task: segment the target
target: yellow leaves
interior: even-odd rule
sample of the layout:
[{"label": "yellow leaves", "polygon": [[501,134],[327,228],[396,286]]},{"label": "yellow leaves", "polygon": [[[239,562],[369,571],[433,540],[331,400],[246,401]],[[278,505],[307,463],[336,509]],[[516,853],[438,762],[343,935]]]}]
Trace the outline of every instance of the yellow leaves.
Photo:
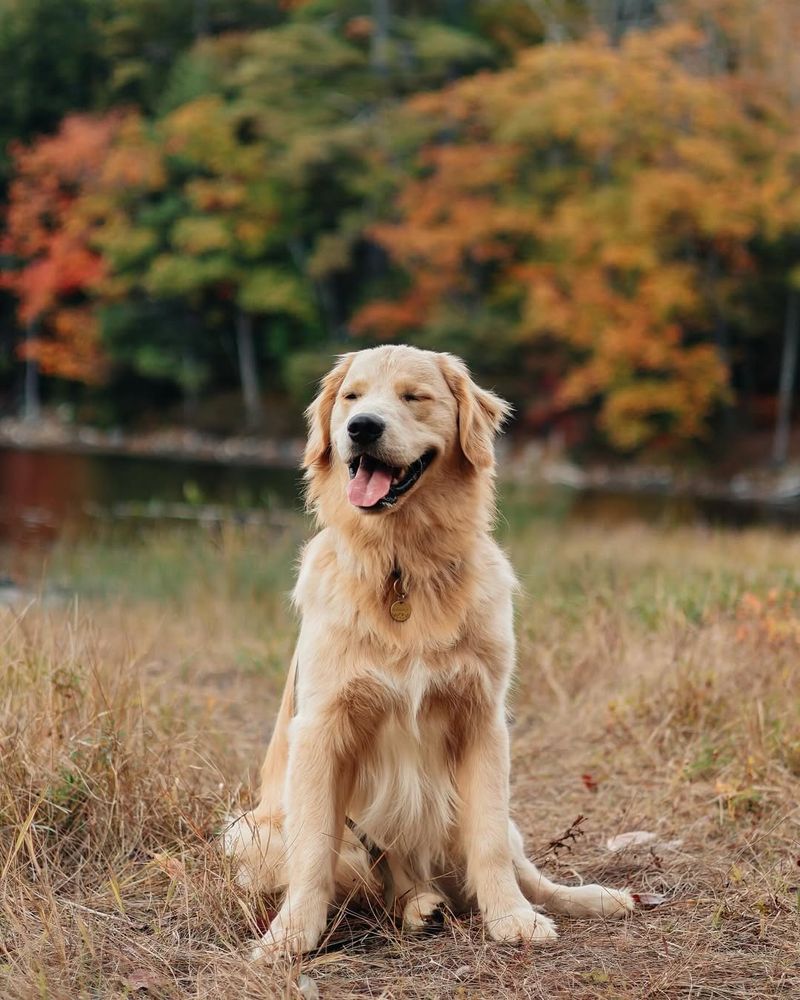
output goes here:
[{"label": "yellow leaves", "polygon": [[190,255],[163,253],[155,257],[144,278],[143,284],[148,293],[168,297],[178,295],[190,296],[206,287],[230,280],[232,267],[231,262],[225,255],[217,254],[195,258]]},{"label": "yellow leaves", "polygon": [[165,138],[167,151],[171,153],[181,153],[203,157],[210,150],[222,148],[227,149],[230,143],[230,128],[224,110],[224,104],[221,98],[215,95],[205,95],[182,105],[168,116],[162,124],[162,130]]},{"label": "yellow leaves", "polygon": [[697,171],[705,178],[711,179],[715,178],[725,180],[733,173],[738,172],[739,167],[734,151],[728,143],[719,140],[708,134],[686,134],[676,136],[671,146],[670,154],[685,166]]},{"label": "yellow leaves", "polygon": [[[693,319],[701,320],[702,312],[702,302],[695,286],[697,276],[690,264],[681,262],[662,262],[655,262],[637,286],[637,296],[650,314],[656,321],[669,323],[674,319],[688,320]],[[663,339],[673,347],[677,347],[680,341],[680,331],[675,325],[664,329]]]},{"label": "yellow leaves", "polygon": [[229,249],[231,245],[231,235],[223,220],[211,216],[199,217],[188,216],[179,219],[173,228],[171,235],[172,245],[179,251],[189,254],[202,254],[214,251],[223,251]]},{"label": "yellow leaves", "polygon": [[264,266],[250,270],[241,283],[238,298],[239,305],[248,312],[271,314],[284,314],[294,316],[301,321],[310,322],[313,314],[311,298],[303,284],[296,276],[280,268]]},{"label": "yellow leaves", "polygon": [[166,183],[166,173],[161,149],[147,132],[144,122],[138,114],[129,113],[121,119],[101,171],[101,187],[107,191],[136,189],[143,191],[156,191],[162,189]]},{"label": "yellow leaves", "polygon": [[244,256],[255,257],[262,253],[271,233],[271,227],[267,219],[246,218],[240,218],[233,222],[233,233],[241,251]]},{"label": "yellow leaves", "polygon": [[157,244],[157,238],[152,229],[131,224],[120,216],[116,216],[94,234],[93,243],[103,254],[113,271],[123,270],[144,259],[154,250]]},{"label": "yellow leaves", "polygon": [[601,264],[613,271],[629,272],[651,271],[659,265],[656,248],[649,242],[645,240],[626,239],[623,235],[621,240],[610,243],[604,243],[598,247],[598,257]]},{"label": "yellow leaves", "polygon": [[616,388],[606,396],[600,409],[599,421],[612,443],[624,450],[631,450],[640,446],[653,435],[653,418],[662,425],[662,432],[678,439],[691,439],[703,436],[703,422],[711,403],[722,398],[727,386],[727,378],[703,385],[699,393],[697,383],[692,384],[684,372],[682,378],[675,377],[660,379],[639,378]]},{"label": "yellow leaves", "polygon": [[714,179],[706,180],[695,172],[683,168],[679,170],[655,169],[641,172],[636,178],[633,197],[633,210],[642,229],[666,240],[707,239],[730,240],[743,244],[754,235],[759,221],[761,197],[758,185],[758,178],[751,173],[738,171],[723,181]]},{"label": "yellow leaves", "polygon": [[730,397],[727,368],[711,341],[713,331],[736,315],[735,293],[754,272],[756,238],[780,231],[777,215],[800,219],[800,144],[791,140],[790,120],[775,101],[745,98],[722,72],[702,72],[708,39],[694,24],[672,24],[661,30],[629,34],[617,48],[599,36],[568,44],[537,46],[521,53],[513,66],[499,73],[478,75],[412,101],[423,134],[437,136],[437,144],[420,153],[420,175],[405,186],[397,201],[398,222],[373,228],[372,235],[409,274],[412,289],[397,303],[372,303],[356,318],[356,329],[436,328],[446,301],[501,310],[500,322],[509,327],[508,309],[516,310],[515,334],[518,340],[562,345],[563,380],[554,397],[559,406],[598,405],[601,426],[612,443],[628,450],[655,440],[703,437],[710,414]]},{"label": "yellow leaves", "polygon": [[160,135],[164,150],[169,155],[181,158],[198,167],[205,168],[222,177],[231,178],[255,178],[263,171],[263,150],[258,143],[245,144],[239,140],[239,131],[242,120],[240,112],[217,95],[206,95],[182,105],[161,122]]},{"label": "yellow leaves", "polygon": [[351,261],[354,239],[350,233],[324,233],[319,236],[313,251],[308,260],[308,273],[315,280],[322,280],[338,271],[344,271]]},{"label": "yellow leaves", "polygon": [[191,205],[202,212],[229,211],[241,208],[245,202],[247,193],[245,185],[227,178],[197,178],[186,183],[185,190],[188,199]]}]

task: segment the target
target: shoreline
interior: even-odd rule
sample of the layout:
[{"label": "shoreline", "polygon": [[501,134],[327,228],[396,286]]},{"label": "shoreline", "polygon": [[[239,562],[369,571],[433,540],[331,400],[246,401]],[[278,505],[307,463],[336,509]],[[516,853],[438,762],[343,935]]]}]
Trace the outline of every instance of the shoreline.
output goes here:
[{"label": "shoreline", "polygon": [[113,456],[179,461],[200,461],[218,464],[283,469],[296,467],[302,455],[303,442],[298,439],[279,440],[267,437],[241,436],[218,437],[193,430],[174,427],[152,432],[126,434],[119,430],[105,431],[86,426],[72,427],[46,418],[34,425],[15,418],[2,418],[0,422],[0,449],[41,452],[56,452],[80,455]]},{"label": "shoreline", "polygon": [[[709,500],[747,504],[756,503],[777,506],[800,504],[800,463],[791,463],[779,469],[766,466],[751,467],[722,478],[705,469],[689,472],[664,465],[590,463],[582,466],[561,455],[555,456],[536,440],[521,443],[502,440],[498,451],[499,479],[510,484],[572,488],[576,491],[647,496],[692,500]],[[8,417],[0,419],[0,450],[61,453],[105,457],[124,457],[179,462],[204,462],[215,465],[284,470],[299,467],[305,442],[297,437],[281,440],[267,437],[245,436],[218,437],[193,430],[173,427],[147,433],[126,434],[119,430],[105,431],[86,426],[73,427],[47,417],[34,424]]]}]

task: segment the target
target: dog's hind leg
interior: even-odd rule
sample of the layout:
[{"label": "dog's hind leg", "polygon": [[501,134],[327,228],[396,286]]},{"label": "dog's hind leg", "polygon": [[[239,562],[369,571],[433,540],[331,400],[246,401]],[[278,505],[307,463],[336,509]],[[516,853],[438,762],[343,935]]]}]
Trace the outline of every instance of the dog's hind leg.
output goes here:
[{"label": "dog's hind leg", "polygon": [[235,860],[236,868],[236,881],[243,887],[270,894],[284,889],[287,881],[286,864],[286,850],[281,815],[261,814],[257,810],[246,813],[230,823],[220,836],[224,853]]},{"label": "dog's hind leg", "polygon": [[525,855],[522,837],[515,824],[510,823],[510,836],[514,863],[521,890],[528,900],[555,913],[576,917],[616,918],[625,916],[634,909],[634,901],[630,893],[596,884],[576,886],[567,886],[549,881]]}]

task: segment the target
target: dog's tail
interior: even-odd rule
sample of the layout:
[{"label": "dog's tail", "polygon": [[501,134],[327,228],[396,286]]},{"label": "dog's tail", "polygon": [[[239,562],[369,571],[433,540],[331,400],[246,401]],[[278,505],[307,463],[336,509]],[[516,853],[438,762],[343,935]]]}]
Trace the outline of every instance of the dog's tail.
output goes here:
[{"label": "dog's tail", "polygon": [[511,824],[510,833],[514,864],[521,890],[528,900],[553,912],[575,917],[591,917],[614,918],[625,916],[634,909],[634,900],[628,891],[608,888],[597,884],[567,886],[549,881],[525,855],[522,837],[515,825]]}]

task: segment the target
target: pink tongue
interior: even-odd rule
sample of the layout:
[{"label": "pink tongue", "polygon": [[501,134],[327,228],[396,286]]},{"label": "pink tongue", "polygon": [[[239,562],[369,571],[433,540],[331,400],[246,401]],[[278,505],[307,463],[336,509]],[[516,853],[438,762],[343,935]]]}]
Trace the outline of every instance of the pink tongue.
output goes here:
[{"label": "pink tongue", "polygon": [[363,459],[354,478],[349,481],[347,492],[350,503],[360,507],[371,507],[387,495],[391,486],[391,472],[386,467],[378,466],[368,470]]}]

